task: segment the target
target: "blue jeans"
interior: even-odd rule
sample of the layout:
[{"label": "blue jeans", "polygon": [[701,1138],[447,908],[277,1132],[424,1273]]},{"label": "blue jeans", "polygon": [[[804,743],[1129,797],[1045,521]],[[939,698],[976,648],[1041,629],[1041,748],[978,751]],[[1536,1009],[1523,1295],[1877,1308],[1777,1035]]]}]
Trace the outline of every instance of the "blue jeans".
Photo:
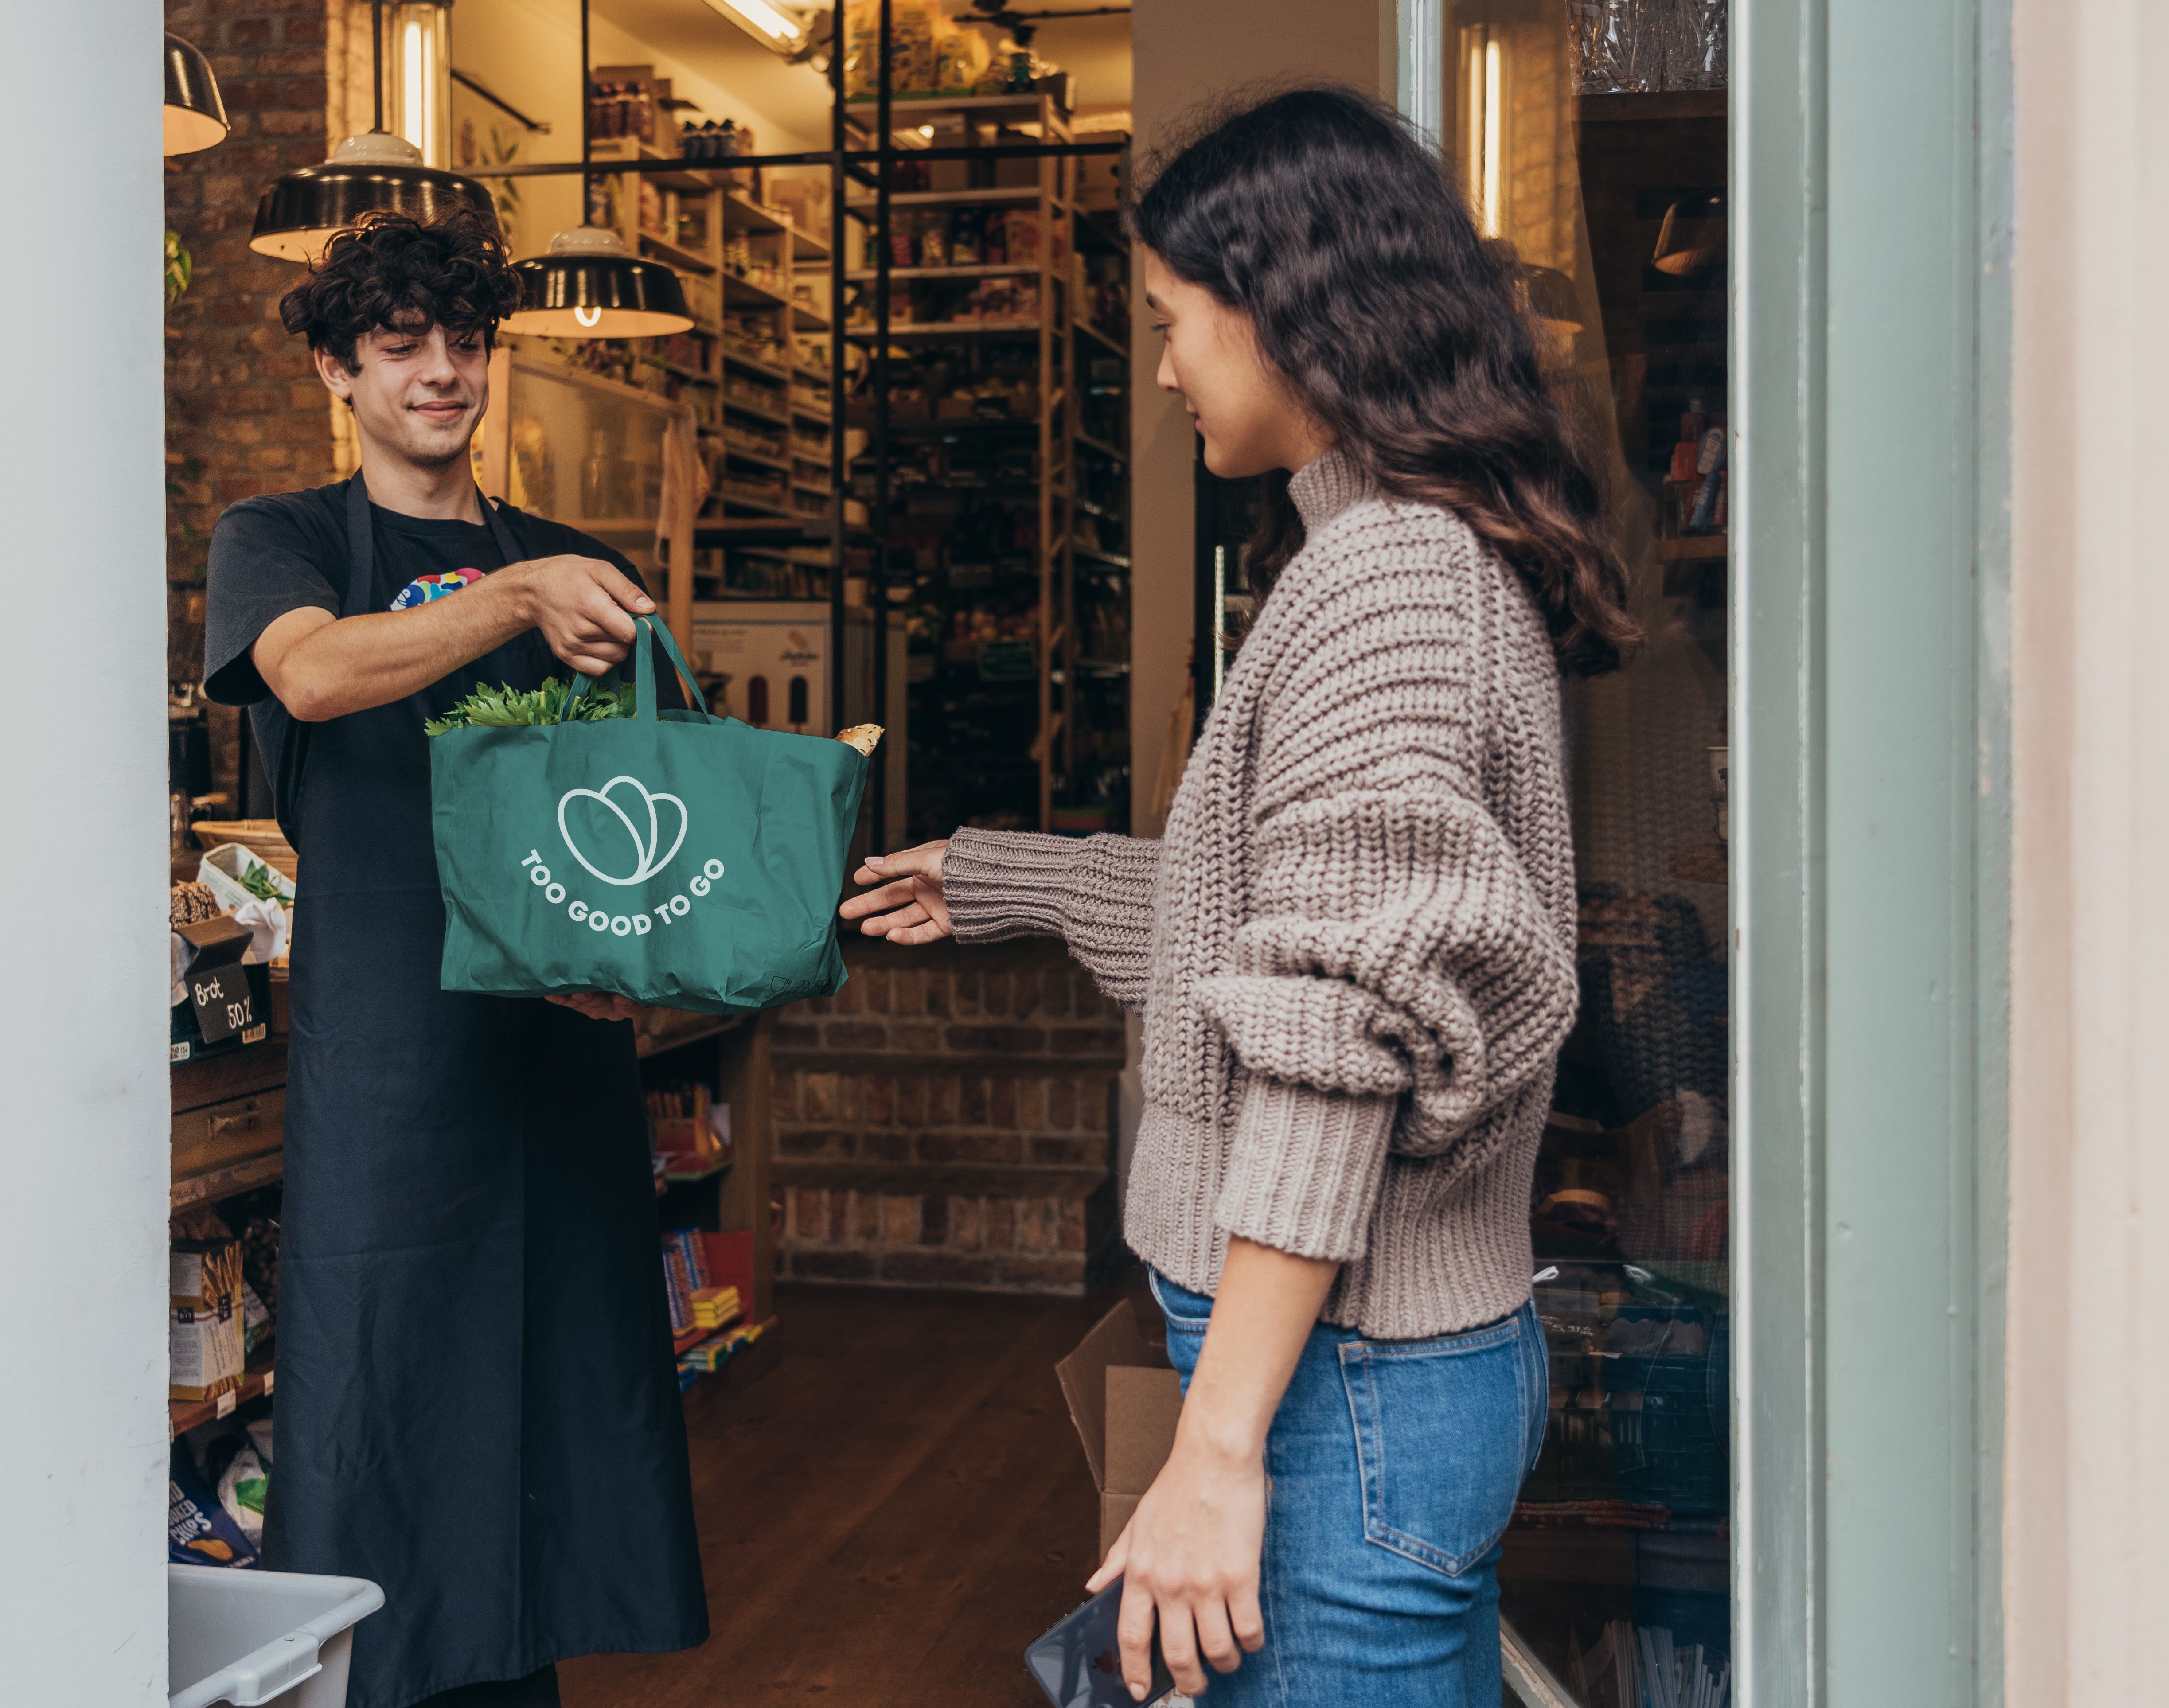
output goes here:
[{"label": "blue jeans", "polygon": [[[1503,1321],[1460,1333],[1415,1341],[1374,1341],[1322,1322],[1312,1331],[1270,1431],[1266,1466],[1271,1481],[1260,1574],[1265,1647],[1228,1675],[1207,1670],[1211,1708],[1496,1708],[1501,1695],[1496,1567],[1519,1486],[1542,1446],[1548,1407],[1548,1360],[1533,1301]],[[1169,1327],[1168,1352],[1186,1388],[1202,1346],[1213,1301],[1154,1274],[1149,1280]]]}]

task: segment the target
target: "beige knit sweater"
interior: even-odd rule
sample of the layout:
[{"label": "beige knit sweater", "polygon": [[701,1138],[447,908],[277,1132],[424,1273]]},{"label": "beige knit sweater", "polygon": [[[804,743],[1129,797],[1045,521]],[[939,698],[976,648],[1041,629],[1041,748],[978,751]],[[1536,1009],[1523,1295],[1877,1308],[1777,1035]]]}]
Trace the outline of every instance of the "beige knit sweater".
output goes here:
[{"label": "beige knit sweater", "polygon": [[1559,675],[1545,629],[1515,575],[1452,513],[1370,494],[1351,462],[1330,453],[1291,483],[1307,535],[1243,644],[1186,769],[1162,841],[957,832],[946,858],[946,898],[960,941],[1059,934],[1112,998],[1143,1015],[1143,1113],[1126,1203],[1126,1237],[1144,1259],[1186,1289],[1214,1293],[1229,1236],[1342,1263],[1324,1318],[1378,1338],[1410,1338],[1460,1330],[1509,1315],[1530,1292],[1529,1190],[1558,1051],[1575,1012],[1575,903],[1568,808],[1561,776]]}]

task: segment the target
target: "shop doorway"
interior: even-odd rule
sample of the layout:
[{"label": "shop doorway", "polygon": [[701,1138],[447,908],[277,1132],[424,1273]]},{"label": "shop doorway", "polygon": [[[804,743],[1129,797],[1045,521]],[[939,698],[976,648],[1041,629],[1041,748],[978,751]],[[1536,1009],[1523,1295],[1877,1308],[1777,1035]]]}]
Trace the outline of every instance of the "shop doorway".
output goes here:
[{"label": "shop doorway", "polygon": [[[1138,753],[1180,755],[1219,686],[1223,635],[1246,614],[1244,492],[1198,473],[1195,502],[1195,678],[1178,727],[1141,727],[1132,428],[1157,353],[1132,344],[1132,263],[1113,215],[1131,121],[1129,19],[1105,8],[1035,19],[1030,44],[933,0],[845,6],[846,56],[831,72],[714,14],[639,0],[601,5],[584,99],[564,94],[570,29],[536,29],[505,0],[461,0],[438,149],[491,186],[520,253],[586,216],[681,274],[696,325],[667,339],[510,341],[477,466],[486,489],[597,530],[668,583],[689,656],[722,708],[773,728],[881,721],[890,735],[866,838],[892,847],[969,824],[1067,833],[1156,827]],[[1516,1700],[1626,1708],[1660,1671],[1719,1704],[1731,1655],[1726,727],[1729,576],[1725,8],[1456,0],[1436,12],[1434,127],[1499,258],[1520,282],[1563,399],[1608,472],[1649,649],[1628,670],[1569,696],[1584,995],[1532,1194],[1539,1305],[1551,1342],[1552,1422],[1501,1567]],[[909,1505],[912,1476],[966,1479],[981,1428],[1012,1493],[1037,1465],[1048,1534],[1077,1524],[1078,1540],[962,1551],[1007,1587],[1015,1622],[1051,1614],[1089,1567],[1091,1487],[1047,1369],[1111,1299],[1119,1033],[1055,953],[994,962],[855,960],[852,998],[738,1030],[657,1030],[645,1048],[665,1223],[743,1241],[749,1344],[720,1349],[685,1323],[696,1474],[711,1549],[763,1548],[802,1515],[738,1497],[733,1479],[754,1461],[818,1485],[824,1472],[802,1449],[823,1406],[849,1420],[855,1359],[914,1413],[933,1402],[914,1357],[954,1359],[983,1389],[946,1434],[872,1430],[865,1443]],[[260,1245],[277,1216],[276,1142],[205,1148],[176,1199]],[[711,1662],[692,1657],[568,1668],[569,1700],[696,1700]],[[245,804],[242,751],[180,707],[185,792]],[[235,1132],[229,1104],[271,1108],[279,1080],[218,1069],[189,1081],[207,1134]],[[701,476],[690,526],[662,543],[663,441],[689,433]],[[844,1283],[1059,1292],[1063,1304],[818,1290]],[[259,1367],[237,1387],[242,1427],[270,1403]],[[885,61],[867,32],[885,8],[898,35]],[[595,171],[527,173],[574,160],[584,131]],[[976,1589],[929,1578],[929,1607]],[[818,154],[892,148],[840,171]]]}]

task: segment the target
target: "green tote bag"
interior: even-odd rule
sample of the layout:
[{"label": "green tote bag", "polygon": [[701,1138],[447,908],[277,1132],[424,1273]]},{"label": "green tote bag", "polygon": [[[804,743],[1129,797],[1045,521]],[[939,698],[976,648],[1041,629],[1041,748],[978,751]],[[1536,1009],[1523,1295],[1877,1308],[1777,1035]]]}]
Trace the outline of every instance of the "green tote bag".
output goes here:
[{"label": "green tote bag", "polygon": [[[666,628],[646,618],[637,623],[635,716],[533,727],[454,729],[431,738],[432,828],[447,922],[440,984],[447,991],[517,996],[607,991],[648,1004],[716,1014],[752,1010],[837,991],[845,978],[834,922],[869,760],[839,740],[766,731],[698,710],[658,715],[653,641],[693,680]],[[593,684],[579,678],[567,706]]]}]

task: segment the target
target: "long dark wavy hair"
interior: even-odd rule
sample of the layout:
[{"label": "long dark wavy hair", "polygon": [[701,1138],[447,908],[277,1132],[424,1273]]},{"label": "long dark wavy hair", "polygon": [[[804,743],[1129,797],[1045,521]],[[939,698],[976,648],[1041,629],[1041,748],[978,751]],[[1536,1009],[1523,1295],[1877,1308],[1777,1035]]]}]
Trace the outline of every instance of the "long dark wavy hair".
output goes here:
[{"label": "long dark wavy hair", "polygon": [[[1517,302],[1511,270],[1486,247],[1442,162],[1389,108],[1352,88],[1319,86],[1290,88],[1209,117],[1154,163],[1126,212],[1127,228],[1175,274],[1248,314],[1264,354],[1299,402],[1384,494],[1452,508],[1522,577],[1544,619],[1563,665],[1580,675],[1615,669],[1641,637],[1627,609],[1628,573],[1606,525],[1604,488],[1571,441],[1564,417],[1543,381],[1535,333]],[[1282,475],[1269,477],[1250,574],[1262,593],[1303,540]]]}]

